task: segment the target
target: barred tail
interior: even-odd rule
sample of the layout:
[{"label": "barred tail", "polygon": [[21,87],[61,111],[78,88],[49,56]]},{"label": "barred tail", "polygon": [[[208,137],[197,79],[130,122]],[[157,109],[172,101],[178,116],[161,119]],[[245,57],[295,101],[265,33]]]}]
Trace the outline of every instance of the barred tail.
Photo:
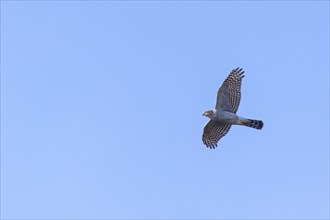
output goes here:
[{"label": "barred tail", "polygon": [[247,120],[244,120],[243,125],[253,128],[258,129],[262,129],[264,124],[263,123],[261,120],[245,119]]}]

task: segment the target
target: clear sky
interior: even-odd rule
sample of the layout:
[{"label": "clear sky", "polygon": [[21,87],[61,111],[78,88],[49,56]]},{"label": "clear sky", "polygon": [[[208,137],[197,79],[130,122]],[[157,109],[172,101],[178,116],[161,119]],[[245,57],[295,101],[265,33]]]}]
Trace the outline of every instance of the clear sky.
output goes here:
[{"label": "clear sky", "polygon": [[[106,218],[154,218],[281,219],[329,219],[329,1],[253,1],[249,2],[237,1],[136,1],[50,1],[1,1],[1,219],[20,218],[40,219],[55,218]],[[203,111],[214,108],[217,89],[231,70],[238,66],[244,68],[246,75],[243,81],[241,104],[237,114],[246,117],[263,120],[265,124],[262,131],[235,125],[214,150],[206,149],[201,140],[202,130],[208,119],[202,116]]]}]

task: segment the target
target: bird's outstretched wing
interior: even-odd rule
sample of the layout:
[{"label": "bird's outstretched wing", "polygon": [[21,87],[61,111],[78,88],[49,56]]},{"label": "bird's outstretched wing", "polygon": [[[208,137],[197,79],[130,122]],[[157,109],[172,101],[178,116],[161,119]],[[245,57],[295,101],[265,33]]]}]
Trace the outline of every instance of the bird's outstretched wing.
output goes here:
[{"label": "bird's outstretched wing", "polygon": [[209,148],[214,149],[216,146],[217,148],[217,143],[221,138],[227,134],[231,127],[231,124],[222,123],[218,121],[212,120],[210,120],[205,126],[203,132],[202,139],[204,144]]},{"label": "bird's outstretched wing", "polygon": [[242,71],[242,68],[237,68],[233,70],[232,70],[219,89],[217,95],[217,100],[215,109],[221,109],[235,113],[237,112],[240,103],[241,95],[241,83],[244,76],[244,71]]}]

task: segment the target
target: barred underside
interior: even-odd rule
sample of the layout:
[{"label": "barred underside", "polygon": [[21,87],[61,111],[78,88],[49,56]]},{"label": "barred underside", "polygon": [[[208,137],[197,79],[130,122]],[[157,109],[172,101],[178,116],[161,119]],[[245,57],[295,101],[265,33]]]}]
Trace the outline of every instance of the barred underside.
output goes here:
[{"label": "barred underside", "polygon": [[204,144],[209,148],[214,149],[216,146],[217,148],[217,143],[221,138],[227,134],[231,127],[231,124],[222,123],[218,121],[212,120],[211,120],[205,125],[202,139]]},{"label": "barred underside", "polygon": [[241,97],[241,83],[244,76],[244,72],[241,68],[237,68],[232,70],[219,89],[217,95],[217,100],[216,107],[215,107],[217,110],[221,109],[235,113],[237,112],[240,103]]}]

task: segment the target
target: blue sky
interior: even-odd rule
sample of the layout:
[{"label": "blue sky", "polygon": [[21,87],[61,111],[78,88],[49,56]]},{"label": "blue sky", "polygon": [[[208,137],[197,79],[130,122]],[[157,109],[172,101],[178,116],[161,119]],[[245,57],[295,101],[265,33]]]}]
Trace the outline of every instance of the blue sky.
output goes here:
[{"label": "blue sky", "polygon": [[[329,1],[249,1],[161,1],[94,1],[1,1],[1,218],[60,219],[78,218],[82,219],[143,218],[292,219],[329,219]],[[242,87],[242,99],[238,114],[245,117],[262,119],[266,125],[262,131],[236,126],[220,141],[217,149],[211,151],[201,142],[202,128],[208,121],[201,113],[214,107],[216,91],[232,68],[241,66],[246,72]]]}]

